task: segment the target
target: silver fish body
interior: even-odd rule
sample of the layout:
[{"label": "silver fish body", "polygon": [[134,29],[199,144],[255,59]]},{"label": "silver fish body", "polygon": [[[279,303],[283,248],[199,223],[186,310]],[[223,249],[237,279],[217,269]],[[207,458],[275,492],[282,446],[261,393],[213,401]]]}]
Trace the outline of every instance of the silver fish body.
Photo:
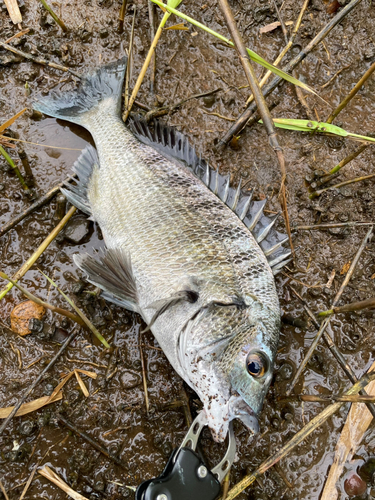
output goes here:
[{"label": "silver fish body", "polygon": [[[110,266],[112,270],[117,266],[124,270],[118,282],[132,281],[123,293],[105,285],[85,263],[89,257],[78,257],[77,264],[89,274],[87,278],[107,291],[107,296],[140,313],[147,324],[151,324],[151,330],[175,370],[197,393],[202,401],[215,439],[220,441],[225,438],[230,420],[240,418],[253,432],[257,425],[256,416],[259,412],[272,377],[273,365],[279,338],[280,314],[273,273],[264,253],[249,230],[236,214],[203,183],[187,166],[139,140],[120,120],[118,95],[125,65],[119,62],[103,68],[85,82],[86,89],[77,96],[54,95],[36,104],[36,108],[48,114],[78,123],[90,131],[95,142],[99,161],[93,151],[84,153],[92,157],[92,170],[87,175],[87,186],[82,188],[86,206],[102,230],[107,250],[115,255]],[[74,197],[67,188],[64,193],[74,201]],[[160,313],[160,305],[167,304]]]}]

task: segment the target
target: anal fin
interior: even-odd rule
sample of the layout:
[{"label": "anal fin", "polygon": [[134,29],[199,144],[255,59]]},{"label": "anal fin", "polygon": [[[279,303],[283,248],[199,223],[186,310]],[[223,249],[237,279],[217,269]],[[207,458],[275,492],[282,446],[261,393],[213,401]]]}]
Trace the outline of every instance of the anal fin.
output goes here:
[{"label": "anal fin", "polygon": [[139,312],[137,292],[136,284],[131,265],[130,255],[121,249],[110,249],[98,260],[87,254],[85,255],[76,255],[73,257],[76,264],[81,270],[87,274],[87,280],[104,291],[103,297],[132,311]]}]

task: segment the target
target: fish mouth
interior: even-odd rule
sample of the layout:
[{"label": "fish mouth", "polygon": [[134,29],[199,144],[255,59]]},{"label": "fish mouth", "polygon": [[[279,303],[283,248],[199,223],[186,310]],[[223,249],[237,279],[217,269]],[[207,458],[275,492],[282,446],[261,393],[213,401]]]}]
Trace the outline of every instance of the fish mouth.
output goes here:
[{"label": "fish mouth", "polygon": [[253,436],[259,433],[259,425],[257,416],[253,410],[245,402],[240,396],[231,396],[225,405],[221,406],[221,415],[218,411],[217,406],[214,412],[212,407],[209,411],[206,407],[204,409],[207,417],[208,425],[212,433],[213,439],[217,442],[223,442],[227,436],[230,420],[239,419],[243,423]]},{"label": "fish mouth", "polygon": [[242,421],[242,422],[253,435],[258,434],[259,432],[259,424],[257,415],[247,403],[239,396],[232,396],[229,401],[229,420],[238,419]]}]

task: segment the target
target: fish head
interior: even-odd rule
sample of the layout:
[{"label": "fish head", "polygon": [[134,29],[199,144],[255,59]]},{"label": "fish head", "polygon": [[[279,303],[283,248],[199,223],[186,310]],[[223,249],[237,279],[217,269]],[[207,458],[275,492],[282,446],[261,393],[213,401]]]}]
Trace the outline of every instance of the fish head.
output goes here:
[{"label": "fish head", "polygon": [[180,337],[179,354],[183,370],[187,374],[189,383],[197,393],[203,403],[209,426],[216,441],[220,442],[224,440],[231,420],[240,419],[253,435],[259,431],[258,416],[268,389],[271,382],[279,332],[278,315],[269,314],[264,318],[250,309],[231,305],[214,304],[202,309],[186,326]]}]

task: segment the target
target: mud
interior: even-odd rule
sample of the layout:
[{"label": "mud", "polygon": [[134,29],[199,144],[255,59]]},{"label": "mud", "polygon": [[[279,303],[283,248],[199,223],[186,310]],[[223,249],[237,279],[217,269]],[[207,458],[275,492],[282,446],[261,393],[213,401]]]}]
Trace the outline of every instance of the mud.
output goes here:
[{"label": "mud", "polygon": [[[63,374],[77,368],[93,371],[99,376],[94,380],[82,375],[91,396],[85,398],[74,378],[65,387],[63,400],[28,415],[14,419],[0,439],[0,478],[11,500],[19,498],[25,482],[36,465],[50,465],[69,485],[89,499],[135,498],[131,487],[161,472],[172,449],[178,445],[187,428],[183,406],[186,391],[193,418],[200,407],[196,395],[179,380],[150,333],[142,337],[151,410],[146,414],[139,345],[141,323],[138,316],[107,303],[93,293],[93,288],[83,282],[71,259],[75,253],[93,252],[104,245],[99,228],[77,212],[69,224],[83,233],[83,239],[67,239],[63,232],[47,249],[21,281],[30,291],[60,307],[67,307],[60,295],[50,287],[38,268],[50,276],[77,302],[107,339],[118,348],[116,360],[84,330],[32,394],[31,400],[51,393]],[[189,31],[165,31],[157,49],[156,96],[150,93],[148,75],[137,98],[147,106],[170,105],[189,96],[222,87],[221,92],[203,99],[190,100],[165,120],[188,135],[201,153],[224,172],[231,171],[233,184],[243,178],[247,189],[254,188],[256,199],[269,198],[268,211],[279,212],[278,192],[281,178],[276,160],[260,125],[244,130],[236,148],[217,150],[214,146],[232,122],[208,113],[234,118],[241,112],[249,95],[244,74],[234,51],[204,33],[189,27]],[[279,402],[314,336],[313,326],[302,327],[307,319],[299,302],[291,293],[287,283],[293,283],[314,311],[328,309],[343,279],[342,267],[353,259],[367,229],[356,227],[321,231],[297,231],[293,239],[298,250],[297,270],[290,269],[276,278],[283,314],[289,318],[283,325],[274,378],[260,420],[261,434],[252,440],[241,424],[235,424],[239,451],[229,479],[233,485],[275,451],[325,406],[317,403]],[[82,74],[121,56],[128,45],[134,5],[128,5],[124,33],[117,33],[119,2],[110,0],[53,3],[70,30],[65,35],[35,1],[22,6],[23,26],[31,32],[12,43],[22,50],[65,65]],[[323,222],[374,221],[374,180],[330,191],[311,202],[304,181],[319,170],[328,171],[358,146],[342,139],[279,131],[287,163],[289,212],[293,226]],[[295,75],[316,89],[334,108],[375,60],[375,10],[370,0],[364,0],[298,68]],[[10,330],[10,312],[24,297],[14,289],[0,303],[0,407],[14,405],[73,329],[73,323],[49,312],[44,320],[52,335],[46,336],[35,333],[21,339]],[[280,463],[284,475],[291,484],[286,483],[275,467],[237,498],[263,500],[270,498],[318,500],[349,406],[345,406]],[[36,180],[35,193],[39,196],[69,175],[71,166],[91,136],[79,127],[26,112],[10,129],[22,140]],[[77,79],[66,73],[27,62],[2,49],[0,53],[0,124],[24,107],[31,108],[32,98],[53,88],[72,89]],[[12,276],[57,224],[56,197],[1,238],[0,251],[1,270]],[[358,377],[367,370],[375,358],[374,311],[341,315],[332,320],[331,334]],[[278,20],[271,2],[260,0],[232,5],[247,45],[272,62],[285,43],[280,29],[259,36],[259,28]],[[294,393],[319,394],[340,393],[351,385],[324,344],[320,344]],[[370,79],[335,122],[352,132],[367,134],[375,132],[375,79]],[[0,226],[31,203],[16,178],[0,156]],[[375,250],[373,242],[368,245],[343,296],[341,305],[374,296]],[[290,56],[296,54],[331,18],[323,1],[311,0]],[[133,85],[150,43],[147,3],[143,0],[136,3]],[[225,23],[215,1],[208,0],[204,5],[194,0],[180,6],[188,14],[226,35]],[[274,117],[307,118],[292,86],[283,84],[274,94],[281,102],[272,112]],[[353,461],[346,465],[340,484],[340,499],[349,498],[344,491],[344,480],[375,453],[374,426],[370,426]],[[121,459],[123,466],[116,465],[58,422],[59,412]],[[53,484],[36,474],[24,499],[63,499],[66,495]],[[342,170],[339,181],[373,173],[374,158],[372,147]],[[202,450],[210,465],[218,461],[224,449],[214,444],[207,430],[201,440]],[[0,32],[3,41],[17,32],[0,2]],[[306,97],[313,113],[323,121],[332,110],[316,97]],[[301,5],[285,0],[281,13],[285,21],[296,19]],[[337,272],[331,288],[325,286],[333,270]],[[320,88],[341,69],[345,68],[327,87]],[[303,320],[292,327],[290,317]],[[8,150],[20,165],[16,150]],[[364,498],[372,498],[369,484]],[[21,367],[15,350],[20,350]],[[27,96],[26,81],[32,93]]]}]

